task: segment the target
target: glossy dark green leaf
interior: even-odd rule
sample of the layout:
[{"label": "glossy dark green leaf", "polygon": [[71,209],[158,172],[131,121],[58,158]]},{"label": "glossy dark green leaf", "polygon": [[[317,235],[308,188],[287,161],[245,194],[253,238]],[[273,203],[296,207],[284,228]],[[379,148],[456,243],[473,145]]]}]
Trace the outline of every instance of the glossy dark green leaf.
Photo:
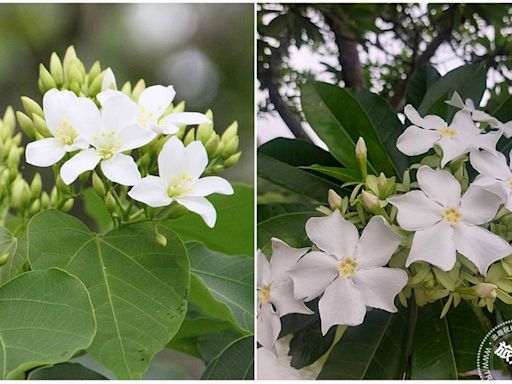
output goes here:
[{"label": "glossy dark green leaf", "polygon": [[[492,113],[492,115],[502,122],[507,122],[512,120],[512,94],[497,108]],[[497,149],[503,153],[508,159],[509,153],[512,148],[512,140],[503,136],[502,136],[499,141],[497,145]]]},{"label": "glossy dark green leaf", "polygon": [[[33,269],[43,269],[51,267],[60,267],[78,277],[89,289],[98,324],[96,336],[87,352],[119,378],[140,378],[149,366],[154,355],[163,348],[177,332],[185,316],[190,275],[187,254],[181,241],[166,223],[160,223],[156,229],[153,223],[141,223],[114,230],[103,236],[91,233],[87,227],[76,218],[54,210],[47,210],[34,216],[28,227],[29,257]],[[167,246],[160,245],[155,239],[156,230],[167,238]]]},{"label": "glossy dark green leaf", "polygon": [[180,238],[185,242],[192,241],[201,241],[209,248],[213,250],[229,254],[252,256],[254,248],[253,234],[254,230],[254,188],[250,186],[233,183],[235,193],[232,195],[213,195],[208,197],[209,201],[213,204],[217,212],[217,221],[214,228],[209,228],[199,216],[193,213],[189,213],[178,219],[169,221],[168,225],[179,234]]},{"label": "glossy dark green leaf", "polygon": [[381,171],[390,176],[395,174],[393,164],[380,139],[377,130],[368,114],[358,100],[347,90],[334,85],[321,82],[311,81],[301,88],[301,103],[307,121],[327,146],[330,152],[345,168],[358,169],[355,153],[355,145],[359,137],[364,137],[368,149],[369,171]]},{"label": "glossy dark green leaf", "polygon": [[411,104],[417,109],[420,105],[424,97],[428,90],[441,76],[437,70],[430,64],[426,64],[420,68],[415,71],[409,81],[406,90],[406,104]]},{"label": "glossy dark green leaf", "polygon": [[319,322],[310,325],[295,333],[289,344],[290,349],[289,354],[291,357],[291,366],[297,369],[299,369],[312,364],[325,354],[331,346],[334,340],[336,332],[336,327],[332,327],[324,337],[322,334]]},{"label": "glossy dark green leaf", "polygon": [[0,227],[0,256],[8,255],[8,259],[4,265],[0,266],[0,286],[4,284],[19,274],[22,270],[24,265],[27,260],[26,247],[26,243],[23,238],[20,240],[15,238],[7,229]]},{"label": "glossy dark green leaf", "polygon": [[352,182],[361,181],[362,177],[359,171],[357,170],[338,167],[324,166],[316,164],[306,167],[302,167],[303,169],[307,169],[321,173],[338,180],[342,182]]},{"label": "glossy dark green leaf", "polygon": [[315,210],[315,204],[299,203],[267,203],[265,204],[258,204],[257,209],[257,214],[258,222],[261,222],[276,216],[288,213],[306,212],[310,212]]},{"label": "glossy dark green leaf", "polygon": [[338,380],[343,379],[393,379],[397,380],[402,378],[406,370],[407,360],[407,310],[402,308],[398,313],[393,314],[380,310],[373,310],[367,313],[363,324],[355,327],[348,327],[341,339],[332,350],[318,377],[320,379]]},{"label": "glossy dark green leaf", "polygon": [[200,379],[207,380],[252,380],[254,377],[254,336],[247,336],[237,340],[230,344],[215,358],[210,363]]},{"label": "glossy dark green leaf", "polygon": [[52,366],[39,368],[31,372],[29,376],[29,380],[108,380],[104,376],[77,363],[66,362],[66,363],[57,364]]}]

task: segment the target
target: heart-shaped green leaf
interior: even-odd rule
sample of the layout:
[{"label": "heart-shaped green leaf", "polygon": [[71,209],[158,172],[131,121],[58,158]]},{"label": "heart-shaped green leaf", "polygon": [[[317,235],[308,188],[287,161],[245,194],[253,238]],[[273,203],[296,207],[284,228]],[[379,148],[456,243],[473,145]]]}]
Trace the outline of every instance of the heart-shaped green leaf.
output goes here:
[{"label": "heart-shaped green leaf", "polygon": [[87,348],[95,335],[96,325],[89,293],[82,282],[65,271],[57,269],[49,269],[23,273],[0,288],[0,368],[0,378],[5,379],[14,379],[24,372],[34,367],[62,362],[71,358],[76,351]]},{"label": "heart-shaped green leaf", "polygon": [[251,380],[254,376],[254,336],[246,336],[235,341],[226,347],[217,357],[212,360],[200,379],[207,380]]},{"label": "heart-shaped green leaf", "polygon": [[[47,210],[34,216],[28,227],[29,257],[33,269],[60,267],[77,276],[89,289],[98,324],[97,334],[88,350],[91,355],[120,379],[139,378],[147,370],[154,355],[165,347],[178,330],[184,317],[187,305],[186,298],[189,285],[189,266],[186,251],[180,239],[163,223],[156,228],[152,223],[141,223],[111,231],[104,236],[94,234],[81,222],[73,217],[57,211]],[[155,241],[156,230],[168,239],[165,247]]]},{"label": "heart-shaped green leaf", "polygon": [[23,265],[26,261],[27,257],[26,252],[26,242],[23,240],[20,241],[13,236],[7,229],[0,227],[0,257],[7,257],[6,263],[0,267],[0,286],[4,284],[16,276],[22,269]]}]

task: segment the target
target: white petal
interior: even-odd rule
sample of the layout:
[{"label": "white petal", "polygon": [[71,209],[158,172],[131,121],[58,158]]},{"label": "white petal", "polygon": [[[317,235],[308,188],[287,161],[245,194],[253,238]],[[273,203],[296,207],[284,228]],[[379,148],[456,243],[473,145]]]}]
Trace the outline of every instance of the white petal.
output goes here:
[{"label": "white petal", "polygon": [[69,106],[69,119],[70,123],[80,136],[86,140],[89,144],[93,144],[93,137],[99,135],[101,124],[101,117],[100,112],[95,103],[90,98],[79,97]]},{"label": "white petal", "polygon": [[216,176],[210,176],[208,177],[200,178],[194,185],[192,190],[188,196],[207,196],[211,194],[216,193],[227,195],[230,195],[234,193],[234,191],[230,183],[226,180],[220,177]]},{"label": "white petal", "polygon": [[343,278],[337,278],[333,283],[328,286],[319,302],[319,310],[321,321],[322,334],[325,335],[332,326],[341,324],[349,326],[356,326],[362,323],[366,314],[366,307],[363,301],[360,291],[355,287],[353,282],[349,279]]},{"label": "white petal", "polygon": [[431,199],[445,207],[457,207],[459,204],[461,196],[461,187],[459,183],[452,174],[444,170],[434,170],[427,166],[422,166],[417,173],[417,179],[420,187],[427,196]]},{"label": "white petal", "polygon": [[203,144],[199,141],[192,141],[185,149],[181,165],[180,164],[181,171],[187,173],[193,180],[197,180],[201,175],[204,171],[208,163],[208,157],[207,152]]},{"label": "white petal", "polygon": [[281,324],[280,319],[278,314],[274,311],[269,303],[262,305],[257,315],[257,339],[258,343],[264,347],[269,349],[273,349],[274,344],[278,337],[281,330]]},{"label": "white petal", "polygon": [[289,278],[288,272],[308,250],[308,248],[301,248],[299,249],[291,247],[281,240],[276,238],[272,238],[272,257],[270,261],[272,281],[278,281],[285,278]]},{"label": "white petal", "polygon": [[132,186],[140,182],[141,178],[141,175],[138,169],[137,165],[132,157],[121,153],[116,153],[112,158],[101,162],[101,168],[105,176],[110,180],[121,185]]},{"label": "white petal", "polygon": [[121,95],[125,93],[122,92],[117,90],[111,89],[107,89],[97,94],[96,97],[97,99],[100,103],[102,105],[110,98],[117,95]]},{"label": "white petal", "polygon": [[443,128],[447,126],[446,122],[438,116],[432,115],[427,115],[423,119],[412,105],[406,105],[404,109],[404,113],[406,116],[414,125],[428,129],[439,129]]},{"label": "white petal", "polygon": [[497,120],[492,116],[482,111],[478,110],[474,110],[472,114],[472,115],[473,120],[480,122],[487,122],[492,126],[496,126],[496,124]]},{"label": "white petal", "polygon": [[147,88],[140,94],[138,101],[139,106],[144,108],[144,113],[153,113],[157,120],[166,110],[172,102],[176,94],[175,89],[171,86],[154,85]]},{"label": "white petal", "polygon": [[170,182],[173,177],[177,175],[181,172],[181,165],[185,150],[185,148],[181,140],[176,137],[171,137],[164,145],[158,157],[158,161],[159,171],[160,176],[168,182]]},{"label": "white petal", "polygon": [[503,130],[497,130],[495,131],[491,131],[487,133],[479,135],[477,139],[474,143],[476,148],[484,149],[493,153],[497,153],[496,146],[503,133]]},{"label": "white petal", "polygon": [[113,96],[109,98],[103,103],[101,117],[101,126],[102,130],[120,132],[127,126],[135,123],[135,118],[137,109],[137,105],[125,94],[121,93]]},{"label": "white petal", "polygon": [[271,282],[270,268],[270,264],[265,255],[259,250],[257,252],[257,286],[258,288]]},{"label": "white petal", "polygon": [[512,137],[512,121],[510,121],[508,122],[503,124],[502,127],[503,131],[503,135],[507,138],[508,138]]},{"label": "white petal", "polygon": [[157,134],[169,135],[173,135],[179,132],[179,127],[176,126],[171,124],[151,124],[151,129]]},{"label": "white petal", "polygon": [[473,225],[460,222],[454,228],[454,238],[457,250],[476,265],[482,276],[485,276],[487,270],[492,263],[505,257],[512,254],[512,247],[503,239],[499,236],[490,232],[483,228]]},{"label": "white petal", "polygon": [[450,127],[454,127],[459,134],[459,132],[463,133],[470,132],[480,133],[480,130],[476,126],[471,117],[471,113],[466,110],[461,110],[454,114]]},{"label": "white petal", "polygon": [[396,145],[401,152],[409,156],[413,156],[425,153],[440,139],[440,135],[437,131],[424,129],[413,125],[408,127],[398,138]]},{"label": "white petal", "polygon": [[441,162],[441,167],[443,167],[452,160],[469,152],[471,148],[471,146],[468,142],[461,139],[461,138],[456,137],[454,138],[443,138],[437,143],[442,150],[443,156]]},{"label": "white petal", "polygon": [[27,163],[37,166],[42,167],[46,167],[52,165],[56,163],[62,159],[66,152],[63,144],[54,138],[47,138],[41,140],[35,141],[28,144],[26,148],[26,159]]},{"label": "white petal", "polygon": [[147,144],[153,140],[156,136],[155,132],[149,129],[145,129],[135,124],[130,124],[121,130],[119,134],[119,139],[121,140],[122,144],[119,150],[121,152],[141,147]]},{"label": "white petal", "polygon": [[315,217],[308,220],[306,224],[306,231],[310,239],[321,249],[329,254],[334,256],[339,260],[348,256],[353,258],[359,235],[357,229],[353,224],[343,218],[338,210],[326,217]]},{"label": "white petal", "polygon": [[79,136],[77,136],[72,145],[67,145],[64,147],[67,153],[68,152],[73,152],[80,149],[85,149],[89,148],[89,143],[83,138]]},{"label": "white petal", "polygon": [[512,192],[512,190],[509,184],[509,181],[504,181],[492,178],[486,176],[480,175],[475,178],[471,186],[481,188],[486,190],[499,196],[502,202],[506,202],[509,198]]},{"label": "white petal", "polygon": [[280,317],[292,313],[311,314],[313,313],[302,301],[295,299],[294,295],[293,282],[289,276],[287,279],[278,283],[273,283],[271,289],[271,293],[270,300],[275,307]]},{"label": "white petal", "polygon": [[475,150],[470,153],[470,161],[473,168],[483,175],[501,180],[507,180],[512,176],[512,172],[509,166],[508,166],[506,157],[500,152],[492,153],[484,150],[482,151]]},{"label": "white petal", "polygon": [[502,200],[499,196],[480,187],[476,186],[470,185],[461,200],[460,210],[462,214],[462,220],[471,224],[480,225],[491,221],[496,215],[498,209],[502,202]]},{"label": "white petal", "polygon": [[202,197],[183,197],[176,199],[178,203],[186,207],[190,211],[194,212],[200,215],[206,224],[211,228],[215,227],[216,217],[216,211],[214,207],[206,198]]},{"label": "white petal", "polygon": [[128,195],[133,199],[141,202],[152,207],[162,207],[171,204],[172,200],[167,194],[168,185],[162,178],[154,176],[145,177],[131,189]]},{"label": "white petal", "polygon": [[455,264],[456,259],[455,244],[453,237],[453,229],[448,222],[443,220],[431,227],[418,231],[414,235],[411,250],[405,266],[409,267],[414,261],[424,261],[436,266],[444,271],[448,271],[452,269]]},{"label": "white petal", "polygon": [[56,129],[62,124],[62,120],[67,116],[67,111],[70,105],[77,97],[75,93],[67,90],[60,91],[56,89],[51,89],[45,93],[43,99],[43,110],[46,124],[50,132],[54,135],[56,134]]},{"label": "white petal", "polygon": [[415,190],[404,194],[404,195],[388,198],[389,203],[397,207],[398,211],[397,216],[397,221],[403,229],[410,231],[414,231],[430,227],[440,220],[442,219],[443,210],[442,206],[427,197],[423,191]]},{"label": "white petal", "polygon": [[455,91],[449,101],[444,101],[449,105],[456,107],[460,109],[463,109],[465,106],[459,94]]},{"label": "white petal", "polygon": [[363,232],[356,247],[355,258],[359,267],[373,267],[386,265],[391,257],[398,247],[402,238],[393,231],[385,219],[381,216],[374,216],[368,223]]},{"label": "white petal", "polygon": [[78,176],[87,171],[94,169],[101,159],[94,149],[90,149],[80,152],[75,155],[70,159],[63,164],[60,170],[60,174],[65,184],[70,184],[76,180]]},{"label": "white petal", "polygon": [[108,89],[117,89],[116,80],[115,76],[111,68],[110,67],[105,70],[102,82],[102,91],[104,91]]},{"label": "white petal", "polygon": [[313,251],[303,256],[294,267],[289,272],[294,283],[294,287],[295,297],[300,300],[309,301],[321,295],[324,290],[338,275],[338,268],[337,270],[338,261],[333,257],[329,256],[323,252]]},{"label": "white petal", "polygon": [[162,119],[165,124],[169,124],[177,126],[185,125],[206,124],[211,123],[211,120],[205,115],[201,113],[193,112],[178,112],[176,113],[172,113]]},{"label": "white petal", "polygon": [[404,270],[396,268],[389,268],[377,267],[379,268],[364,269],[358,270],[354,276],[353,280],[357,288],[360,292],[365,305],[371,307],[385,310],[389,312],[397,312],[394,302],[396,295],[406,286],[408,279],[408,275]]}]

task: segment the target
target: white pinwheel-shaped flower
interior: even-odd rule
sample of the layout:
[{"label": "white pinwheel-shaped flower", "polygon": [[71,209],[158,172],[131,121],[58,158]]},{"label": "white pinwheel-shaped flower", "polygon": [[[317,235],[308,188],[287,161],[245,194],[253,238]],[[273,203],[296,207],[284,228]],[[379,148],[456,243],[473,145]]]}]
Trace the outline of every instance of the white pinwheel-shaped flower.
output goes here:
[{"label": "white pinwheel-shaped flower", "polygon": [[173,136],[164,145],[158,157],[159,176],[146,176],[130,190],[129,196],[152,207],[161,207],[169,205],[174,201],[182,205],[189,210],[200,215],[208,226],[213,227],[216,221],[216,212],[214,206],[204,197],[216,193],[228,195],[234,192],[229,182],[219,176],[211,176],[200,178],[208,164],[208,156],[205,148],[200,141],[193,141],[186,148],[177,137]]},{"label": "white pinwheel-shaped flower", "polygon": [[475,151],[470,153],[470,162],[474,169],[478,171],[480,175],[476,178],[472,184],[474,186],[478,186],[499,196],[507,209],[512,212],[512,172],[511,168],[507,163],[506,157],[500,152],[493,154],[486,151]]},{"label": "white pinwheel-shaped flower", "polygon": [[[138,99],[137,106],[136,122],[142,129],[151,129],[157,134],[163,134],[167,135],[176,134],[179,130],[179,126],[201,124],[206,124],[211,122],[207,116],[201,113],[193,112],[177,112],[168,114],[163,116],[175,98],[176,93],[173,86],[154,85],[147,88],[141,93]],[[123,93],[115,90],[116,86],[115,76],[109,68],[105,73],[102,87],[103,91],[96,96],[102,104],[111,97]]]},{"label": "white pinwheel-shaped flower", "polygon": [[511,254],[512,248],[504,239],[479,226],[487,223],[494,218],[501,202],[500,197],[472,184],[461,198],[461,185],[449,172],[442,170],[434,170],[427,166],[422,166],[417,173],[417,179],[421,190],[412,191],[400,196],[388,198],[388,201],[398,209],[397,220],[402,229],[415,232],[410,253],[407,260],[406,267],[416,261],[425,261],[445,271],[451,270],[455,264],[457,251],[475,264],[481,274],[485,275],[490,264]]},{"label": "white pinwheel-shaped flower", "polygon": [[331,326],[339,324],[357,326],[363,322],[367,306],[393,312],[397,311],[394,302],[395,297],[407,284],[408,277],[406,272],[400,269],[384,267],[388,262],[402,240],[391,228],[382,216],[375,216],[369,221],[360,238],[356,227],[342,217],[338,210],[329,216],[320,218],[310,218],[306,224],[306,231],[309,237],[320,250],[311,252],[302,257],[294,268],[290,271],[294,284],[295,297],[307,301],[322,295],[319,301],[319,308],[322,332],[325,335]]},{"label": "white pinwheel-shaped flower", "polygon": [[313,312],[306,307],[302,301],[296,300],[294,296],[293,283],[288,272],[307,251],[308,248],[297,249],[290,247],[280,239],[272,238],[272,257],[270,262],[259,250],[257,256],[257,279],[258,301],[257,326],[258,331],[257,338],[259,343],[263,346],[269,349],[273,349],[274,344],[278,337],[281,329],[280,317],[290,313],[295,313],[312,314]]},{"label": "white pinwheel-shaped flower", "polygon": [[61,167],[60,173],[63,180],[66,184],[72,184],[80,174],[93,169],[100,163],[103,174],[112,181],[124,185],[131,186],[140,181],[141,175],[133,158],[123,152],[141,147],[150,142],[155,136],[151,130],[142,130],[133,122],[136,111],[136,105],[125,95],[116,95],[104,102],[101,113],[92,100],[81,97],[74,102],[70,109],[70,118],[71,124],[85,141],[93,147],[77,153]]},{"label": "white pinwheel-shaped flower", "polygon": [[501,130],[484,133],[476,126],[471,117],[470,113],[464,110],[458,111],[450,124],[438,116],[432,115],[428,115],[422,118],[413,106],[407,105],[404,110],[405,115],[413,123],[400,136],[397,141],[397,148],[403,153],[409,156],[413,156],[422,154],[426,152],[436,144],[443,150],[443,156],[441,162],[442,168],[450,161],[475,149],[485,149],[494,153],[496,144],[502,134]]},{"label": "white pinwheel-shaped flower", "polygon": [[29,143],[26,148],[26,159],[29,164],[44,167],[52,165],[61,160],[67,152],[72,152],[81,149],[86,149],[90,145],[79,134],[70,121],[72,115],[71,106],[78,98],[73,92],[65,90],[61,91],[55,89],[51,89],[43,96],[43,111],[48,129],[53,137],[43,139]]}]

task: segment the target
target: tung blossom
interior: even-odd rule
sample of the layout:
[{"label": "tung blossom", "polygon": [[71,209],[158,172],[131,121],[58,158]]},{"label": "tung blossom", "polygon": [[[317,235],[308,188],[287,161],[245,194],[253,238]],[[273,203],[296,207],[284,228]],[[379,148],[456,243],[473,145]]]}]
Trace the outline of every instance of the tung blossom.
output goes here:
[{"label": "tung blossom", "polygon": [[438,116],[432,115],[428,115],[422,118],[416,110],[411,105],[407,105],[404,110],[405,115],[413,123],[400,136],[397,141],[397,148],[403,153],[409,156],[413,156],[423,154],[437,144],[442,149],[443,155],[441,162],[442,168],[450,161],[475,149],[485,149],[492,152],[496,152],[496,144],[502,134],[502,130],[492,131],[488,133],[483,133],[474,123],[469,112],[465,110],[458,111],[450,124]]},{"label": "tung blossom", "polygon": [[29,143],[26,148],[26,159],[29,164],[44,167],[52,165],[56,163],[62,159],[66,153],[88,148],[89,144],[79,134],[76,128],[71,122],[72,113],[72,105],[76,102],[78,98],[73,92],[65,90],[61,91],[55,89],[51,89],[43,96],[43,111],[48,129],[54,137],[46,138]]},{"label": "tung blossom", "polygon": [[297,249],[290,247],[280,239],[272,238],[272,257],[270,262],[259,250],[257,256],[257,280],[258,300],[257,327],[258,331],[257,336],[258,342],[264,347],[270,350],[274,349],[274,344],[278,337],[281,329],[280,317],[290,313],[295,313],[312,314],[313,312],[306,307],[302,301],[296,300],[294,296],[293,283],[288,272],[307,251],[307,248]]},{"label": "tung blossom", "polygon": [[159,176],[146,176],[130,190],[129,196],[152,207],[159,207],[168,206],[174,201],[191,211],[200,215],[208,226],[213,227],[216,221],[216,212],[214,206],[204,197],[216,193],[228,195],[233,194],[233,187],[224,179],[217,176],[211,176],[200,178],[208,164],[208,156],[205,148],[200,141],[193,141],[186,148],[177,137],[172,136],[164,145],[158,157]]},{"label": "tung blossom", "polygon": [[136,110],[134,103],[125,95],[117,95],[105,101],[100,112],[92,100],[80,97],[72,106],[70,120],[72,125],[83,139],[93,147],[77,153],[61,167],[60,173],[63,180],[67,185],[75,181],[80,174],[93,169],[100,163],[103,174],[112,181],[127,186],[135,185],[141,178],[140,173],[133,158],[123,152],[144,146],[154,138],[153,132],[146,130],[141,130],[139,126],[133,123]]},{"label": "tung blossom", "polygon": [[357,326],[363,322],[367,306],[393,312],[397,311],[394,302],[395,297],[406,285],[408,278],[407,273],[401,269],[384,267],[388,262],[402,240],[391,228],[382,216],[375,216],[369,221],[360,238],[356,227],[342,217],[338,210],[329,216],[320,218],[310,218],[306,224],[306,231],[309,237],[320,250],[311,252],[302,257],[294,268],[290,271],[294,284],[295,297],[307,301],[322,295],[319,301],[319,308],[322,332],[325,336],[331,326],[339,324]]},{"label": "tung blossom", "polygon": [[501,202],[499,197],[477,186],[471,185],[461,198],[461,185],[449,172],[442,170],[434,170],[427,166],[422,166],[417,173],[417,179],[421,190],[412,191],[400,196],[392,197],[387,200],[398,209],[397,220],[401,227],[406,230],[415,232],[410,253],[407,260],[406,267],[416,261],[425,261],[445,271],[451,270],[455,264],[457,251],[475,264],[479,271],[484,277],[490,264],[511,254],[512,248],[505,240],[480,226],[487,223],[493,219]]}]

